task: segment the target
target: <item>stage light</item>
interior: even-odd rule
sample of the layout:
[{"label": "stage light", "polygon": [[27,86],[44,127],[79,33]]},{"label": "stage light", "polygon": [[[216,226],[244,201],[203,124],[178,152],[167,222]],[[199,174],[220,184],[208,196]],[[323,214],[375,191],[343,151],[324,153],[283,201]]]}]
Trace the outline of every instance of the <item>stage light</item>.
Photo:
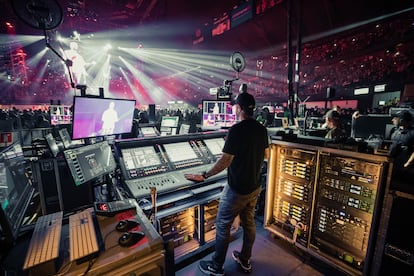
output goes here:
[{"label": "stage light", "polygon": [[73,39],[76,40],[80,41],[80,33],[76,32],[78,31],[73,31]]}]

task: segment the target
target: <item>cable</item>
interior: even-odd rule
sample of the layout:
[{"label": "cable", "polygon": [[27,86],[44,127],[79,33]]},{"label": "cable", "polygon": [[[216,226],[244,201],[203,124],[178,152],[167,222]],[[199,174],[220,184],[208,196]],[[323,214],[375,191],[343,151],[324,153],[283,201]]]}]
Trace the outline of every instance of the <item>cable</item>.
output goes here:
[{"label": "cable", "polygon": [[[56,275],[65,275],[70,269],[73,263],[74,262],[68,262],[62,266],[61,267],[57,273]],[[62,272],[59,272],[64,268],[66,268],[66,270]]]},{"label": "cable", "polygon": [[98,258],[94,258],[93,260],[89,261],[89,262],[88,266],[86,270],[82,275],[86,275],[92,267],[94,263],[95,263]]},{"label": "cable", "polygon": [[109,236],[111,234],[117,230],[114,230],[116,229],[112,230],[108,233],[107,233],[103,239],[103,243],[105,247],[106,241],[106,240]]},{"label": "cable", "polygon": [[[69,261],[60,267],[59,271],[58,270],[57,275],[64,275],[69,271],[71,267],[73,262]],[[70,240],[69,236],[66,236],[63,241],[64,249],[63,251],[67,254],[69,251],[69,240]],[[67,269],[65,271],[61,272],[60,271],[67,267]]]}]

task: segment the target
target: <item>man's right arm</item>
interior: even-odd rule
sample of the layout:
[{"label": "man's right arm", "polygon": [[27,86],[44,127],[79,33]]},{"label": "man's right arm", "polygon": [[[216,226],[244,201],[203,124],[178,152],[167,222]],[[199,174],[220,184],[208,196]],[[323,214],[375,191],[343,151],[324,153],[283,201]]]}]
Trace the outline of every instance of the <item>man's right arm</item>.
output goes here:
[{"label": "man's right arm", "polygon": [[264,158],[265,160],[269,159],[270,155],[270,148],[268,147],[266,148],[265,149],[264,154]]},{"label": "man's right arm", "polygon": [[233,155],[223,152],[221,156],[213,166],[211,169],[204,173],[204,177],[207,178],[209,177],[217,174],[229,167],[231,163],[234,158],[234,155]]},{"label": "man's right arm", "polygon": [[411,166],[414,162],[414,152],[412,153],[411,154],[408,160],[404,163],[404,167],[406,168]]},{"label": "man's right arm", "polygon": [[184,175],[186,179],[193,181],[199,182],[203,181],[209,177],[219,173],[229,167],[231,163],[234,158],[234,155],[233,155],[223,152],[221,156],[216,162],[210,170],[206,171],[201,174],[186,174]]}]

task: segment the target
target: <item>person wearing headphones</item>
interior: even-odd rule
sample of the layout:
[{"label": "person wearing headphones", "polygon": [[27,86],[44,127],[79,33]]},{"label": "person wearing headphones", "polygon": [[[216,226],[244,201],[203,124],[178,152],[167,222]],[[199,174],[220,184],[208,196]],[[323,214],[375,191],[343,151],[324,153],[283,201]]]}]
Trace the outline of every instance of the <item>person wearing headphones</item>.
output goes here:
[{"label": "person wearing headphones", "polygon": [[407,110],[403,110],[398,112],[393,116],[392,120],[394,127],[391,131],[391,136],[392,144],[390,148],[390,156],[395,157],[397,163],[394,163],[394,166],[399,165],[405,168],[411,167],[414,163],[414,128],[412,124],[412,117],[411,113]]},{"label": "person wearing headphones", "polygon": [[412,124],[413,121],[411,113],[407,110],[403,110],[393,115],[392,121],[395,127],[391,131],[391,139],[392,143],[389,150],[389,154],[393,161],[393,169],[391,181],[391,187],[399,190],[403,190],[406,192],[414,192],[414,185],[412,185],[411,181],[414,176],[414,128]]},{"label": "person wearing headphones", "polygon": [[261,183],[260,176],[264,160],[269,157],[269,140],[267,130],[264,126],[254,119],[253,114],[255,106],[255,100],[253,96],[246,92],[239,94],[235,101],[235,111],[237,116],[240,121],[231,127],[228,132],[221,156],[216,162],[211,169],[201,174],[186,174],[185,177],[190,180],[199,182],[204,181],[210,177],[226,169],[228,170],[227,179],[227,183],[221,193],[216,221],[216,229],[215,252],[210,261],[200,261],[199,268],[202,272],[208,275],[224,275],[224,271],[223,267],[230,240],[230,232],[233,222],[238,215],[243,229],[243,242],[241,250],[232,252],[232,257],[236,261],[243,272],[248,273],[252,271],[252,267],[250,261],[253,245],[255,240],[256,230],[254,218],[255,214],[255,208],[261,189]]}]

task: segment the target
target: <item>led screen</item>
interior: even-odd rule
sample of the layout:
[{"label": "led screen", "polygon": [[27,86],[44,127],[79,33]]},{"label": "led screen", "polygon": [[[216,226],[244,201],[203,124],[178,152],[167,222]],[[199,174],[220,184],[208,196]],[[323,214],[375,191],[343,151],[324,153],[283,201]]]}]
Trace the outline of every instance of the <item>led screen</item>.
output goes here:
[{"label": "led screen", "polygon": [[133,122],[133,118],[135,106],[135,100],[113,99],[103,98],[81,97],[76,96],[74,98],[72,139],[79,139],[127,133],[131,132]]}]

